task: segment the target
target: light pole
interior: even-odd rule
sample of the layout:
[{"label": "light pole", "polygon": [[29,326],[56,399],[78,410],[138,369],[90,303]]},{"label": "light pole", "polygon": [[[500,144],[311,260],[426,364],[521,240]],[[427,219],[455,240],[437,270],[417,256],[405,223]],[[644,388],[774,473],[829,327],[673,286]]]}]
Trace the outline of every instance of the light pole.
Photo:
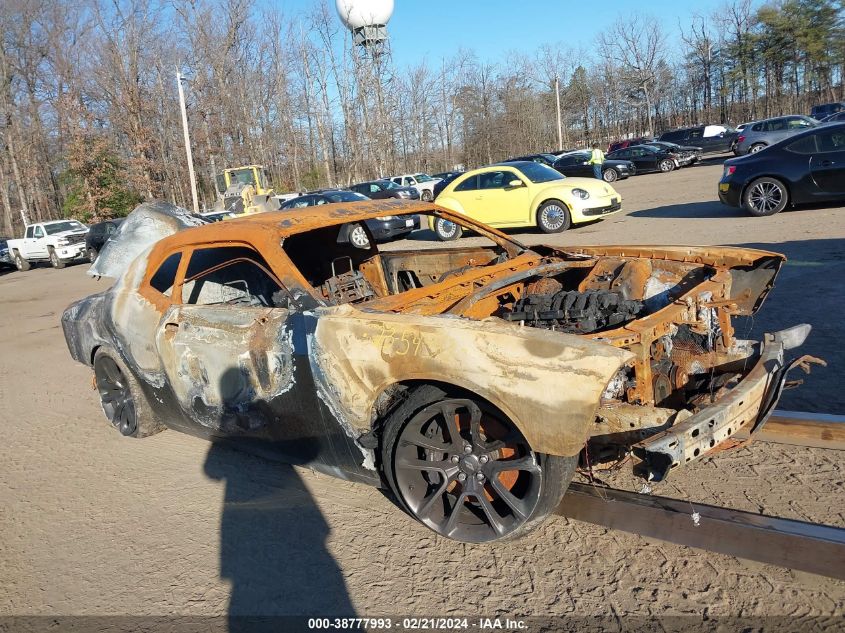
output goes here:
[{"label": "light pole", "polygon": [[558,148],[562,149],[563,147],[562,131],[561,112],[560,102],[559,83],[559,79],[557,75],[554,76],[554,86],[556,102],[557,125],[558,143]]},{"label": "light pole", "polygon": [[194,170],[186,109],[184,94],[182,83],[184,79],[177,66],[176,74],[181,113],[184,139],[186,153],[190,179],[193,207],[193,211],[195,214],[199,213],[198,197]]}]

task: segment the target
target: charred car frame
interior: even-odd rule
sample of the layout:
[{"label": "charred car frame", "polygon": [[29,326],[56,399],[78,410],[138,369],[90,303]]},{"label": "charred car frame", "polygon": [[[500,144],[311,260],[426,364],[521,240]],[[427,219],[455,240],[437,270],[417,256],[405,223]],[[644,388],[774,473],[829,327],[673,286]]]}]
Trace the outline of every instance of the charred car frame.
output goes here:
[{"label": "charred car frame", "polygon": [[[810,328],[803,324],[754,342],[736,338],[732,318],[755,313],[770,290],[784,257],[772,252],[730,247],[525,247],[502,233],[430,203],[387,200],[311,207],[296,213],[266,213],[196,228],[191,217],[163,203],[141,205],[119,229],[90,272],[117,278],[114,287],[70,305],[61,319],[72,358],[92,367],[104,414],[124,435],[142,437],[167,427],[219,441],[246,444],[345,479],[389,487],[407,512],[441,535],[473,543],[516,537],[538,523],[559,504],[586,446],[595,459],[633,453],[644,477],[662,479],[674,468],[726,446],[737,431],[760,428],[773,407],[792,364],[783,354],[802,343]],[[489,246],[379,251],[373,238],[365,249],[339,239],[342,225],[381,216],[415,214],[445,218],[488,240]]]}]

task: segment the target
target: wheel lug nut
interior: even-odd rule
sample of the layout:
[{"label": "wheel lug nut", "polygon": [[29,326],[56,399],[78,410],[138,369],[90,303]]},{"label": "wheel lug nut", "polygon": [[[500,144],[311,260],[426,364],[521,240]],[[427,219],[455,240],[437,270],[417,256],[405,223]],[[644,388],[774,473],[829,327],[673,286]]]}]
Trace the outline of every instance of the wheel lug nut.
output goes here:
[{"label": "wheel lug nut", "polygon": [[466,479],[466,474],[462,472],[460,473],[459,473],[457,477],[459,481],[465,481]]},{"label": "wheel lug nut", "polygon": [[468,454],[472,452],[472,446],[468,444],[465,444],[464,447],[464,453]]},{"label": "wheel lug nut", "polygon": [[461,460],[460,459],[458,455],[453,455],[451,458],[451,462],[456,463],[457,463]]},{"label": "wheel lug nut", "polygon": [[485,475],[484,477],[483,473],[477,473],[476,476],[476,480],[480,482],[483,482],[485,479]]},{"label": "wheel lug nut", "polygon": [[483,455],[479,457],[479,462],[482,464],[487,463],[489,458],[488,457],[487,455]]}]

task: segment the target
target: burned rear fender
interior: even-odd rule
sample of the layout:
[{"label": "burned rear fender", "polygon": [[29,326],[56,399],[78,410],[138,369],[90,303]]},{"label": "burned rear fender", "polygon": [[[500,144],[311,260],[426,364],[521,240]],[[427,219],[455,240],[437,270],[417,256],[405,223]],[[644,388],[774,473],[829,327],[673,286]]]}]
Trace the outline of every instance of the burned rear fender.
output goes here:
[{"label": "burned rear fender", "polygon": [[98,347],[109,342],[103,333],[102,322],[103,315],[106,311],[104,307],[107,301],[107,293],[99,293],[74,302],[62,313],[61,322],[67,345],[73,359],[86,365],[92,365],[92,358],[94,350]]},{"label": "burned rear fender", "polygon": [[602,391],[619,367],[632,357],[629,352],[577,336],[508,324],[495,319],[476,321],[450,316],[403,315],[362,312],[347,305],[318,310],[309,350],[317,385],[343,423],[363,433],[372,427],[376,397],[391,385],[410,380],[437,381],[470,390],[496,406],[518,426],[534,450],[555,455],[577,455],[587,437],[589,426],[594,420]]}]

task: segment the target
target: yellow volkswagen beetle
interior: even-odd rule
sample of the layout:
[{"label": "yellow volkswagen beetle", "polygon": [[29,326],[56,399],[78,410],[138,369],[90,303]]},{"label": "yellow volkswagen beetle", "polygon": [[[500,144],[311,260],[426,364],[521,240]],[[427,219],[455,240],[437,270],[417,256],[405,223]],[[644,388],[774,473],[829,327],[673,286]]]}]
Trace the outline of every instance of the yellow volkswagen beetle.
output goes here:
[{"label": "yellow volkswagen beetle", "polygon": [[[490,166],[467,172],[445,187],[436,200],[437,204],[495,227],[539,227],[544,233],[555,233],[568,229],[572,224],[586,222],[618,212],[621,208],[621,196],[608,184],[601,180],[588,178],[568,178],[546,165],[528,161],[514,161]],[[459,226],[444,219],[438,219],[429,224],[440,240],[456,240],[462,234]]]}]

